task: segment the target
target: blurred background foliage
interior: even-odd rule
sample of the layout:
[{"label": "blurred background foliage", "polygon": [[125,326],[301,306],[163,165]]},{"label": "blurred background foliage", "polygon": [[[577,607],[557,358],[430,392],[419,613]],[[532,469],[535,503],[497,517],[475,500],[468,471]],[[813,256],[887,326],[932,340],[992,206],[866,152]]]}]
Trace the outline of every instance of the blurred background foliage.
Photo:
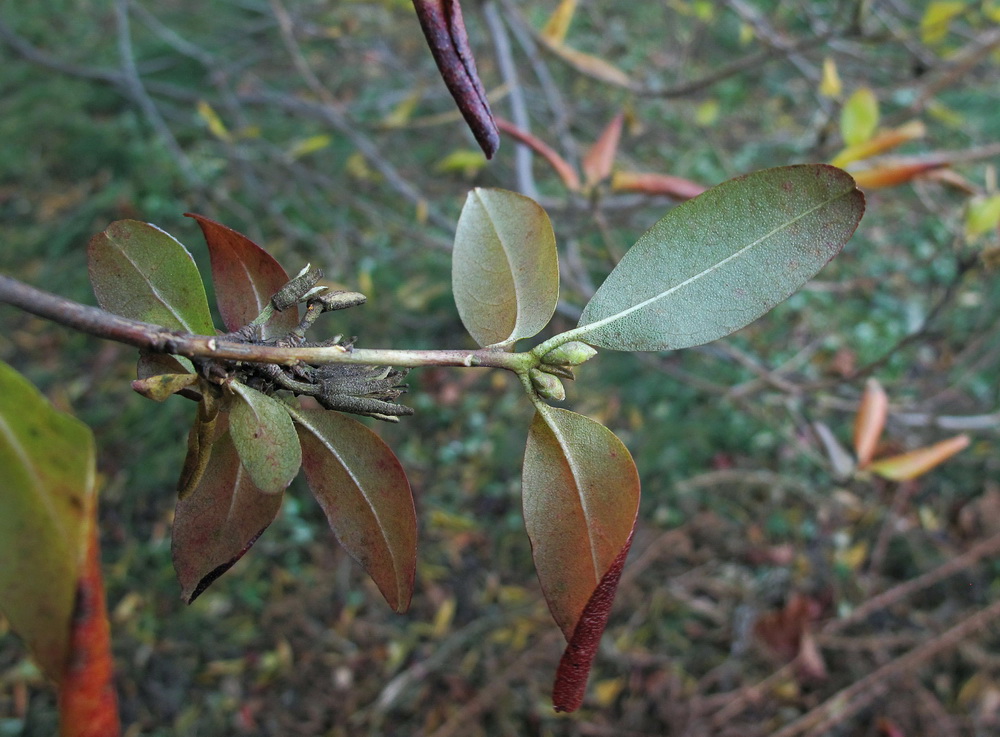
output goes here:
[{"label": "blurred background foliage", "polygon": [[[1000,394],[1000,236],[990,213],[1000,155],[1000,6],[993,2],[684,0],[644,3],[466,0],[464,16],[494,111],[544,140],[575,166],[617,112],[626,116],[614,168],[668,174],[708,186],[756,168],[831,159],[844,146],[840,114],[853,92],[871,89],[885,129],[919,119],[927,132],[886,155],[936,164],[921,177],[869,192],[869,210],[855,238],[818,279],[762,320],[725,341],[670,355],[602,355],[580,371],[567,405],[607,423],[632,449],[645,487],[637,537],[582,712],[566,719],[551,712],[548,693],[562,644],[535,581],[519,508],[520,462],[530,410],[512,378],[476,369],[414,371],[407,399],[419,412],[397,427],[378,427],[410,473],[422,528],[417,588],[411,613],[396,617],[337,545],[297,480],[278,519],[248,556],[191,607],[181,605],[168,550],[174,489],[193,407],[179,398],[155,407],[131,392],[133,350],[87,338],[7,309],[0,312],[0,355],[96,431],[100,462],[104,556],[124,722],[129,735],[856,735],[981,735],[1000,728],[1000,634],[995,621],[1000,581]],[[449,249],[457,214],[470,186],[503,186],[537,197],[550,212],[561,251],[565,287],[553,330],[571,327],[589,293],[633,241],[674,203],[667,197],[612,191],[606,181],[585,196],[569,192],[546,162],[506,137],[494,161],[486,163],[454,110],[406,0],[43,1],[0,4],[0,254],[4,271],[50,291],[93,304],[84,261],[88,237],[120,217],[152,221],[185,242],[206,274],[207,252],[188,210],[202,213],[250,235],[294,272],[308,262],[325,270],[328,282],[367,293],[369,303],[330,319],[329,331],[357,335],[360,347],[469,347],[451,299]],[[972,448],[922,478],[902,484],[838,474],[815,429],[824,424],[846,446],[866,377],[884,383],[893,404],[883,451],[897,453],[965,430]],[[0,622],[0,735],[49,735],[56,729],[53,699],[15,637]],[[573,11],[564,39],[547,24],[557,9]],[[985,208],[985,229],[968,212]],[[836,712],[838,695],[856,708]]]}]

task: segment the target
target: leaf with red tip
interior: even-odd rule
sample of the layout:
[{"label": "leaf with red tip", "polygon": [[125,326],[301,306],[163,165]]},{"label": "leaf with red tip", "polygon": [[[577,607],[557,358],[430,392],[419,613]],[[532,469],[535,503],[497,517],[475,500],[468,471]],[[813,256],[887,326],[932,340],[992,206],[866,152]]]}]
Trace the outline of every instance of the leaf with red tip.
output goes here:
[{"label": "leaf with red tip", "polygon": [[446,85],[487,159],[492,158],[499,146],[499,135],[486,94],[477,72],[475,61],[468,40],[460,5],[458,0],[413,0],[418,19],[438,68]]},{"label": "leaf with red tip", "polygon": [[[271,297],[290,280],[283,268],[270,254],[244,235],[202,215],[184,213],[199,223],[209,249],[216,298],[224,324],[228,330],[235,331],[253,321],[268,303]],[[274,314],[262,330],[264,337],[278,337],[288,334],[299,324],[298,309],[288,309]]]},{"label": "leaf with red tip", "polygon": [[117,698],[113,676],[113,663],[110,644],[110,631],[100,564],[100,552],[96,524],[92,517],[89,527],[87,551],[78,583],[70,634],[71,657],[59,687],[59,708],[61,727],[60,737],[115,737],[120,734]]},{"label": "leaf with red tip", "polygon": [[617,171],[613,173],[611,185],[613,191],[634,192],[651,195],[664,195],[680,201],[691,199],[705,192],[707,187],[687,179],[665,174],[645,172],[623,171]]},{"label": "leaf with red tip", "polygon": [[339,413],[325,410],[297,410],[294,415],[303,453],[303,467],[308,485],[322,508],[339,542],[372,578],[391,607],[398,612],[406,611],[411,598],[416,564],[416,516],[410,487],[403,468],[391,450],[378,435],[357,421]]},{"label": "leaf with red tip", "polygon": [[0,545],[0,610],[28,647],[41,669],[54,681],[60,681],[71,656],[70,629],[77,587],[89,543],[87,535],[96,503],[93,436],[83,423],[54,409],[40,392],[13,368],[0,361]]},{"label": "leaf with red tip", "polygon": [[177,502],[172,537],[172,556],[185,602],[190,603],[243,556],[278,514],[283,494],[266,494],[256,487],[243,467],[228,429],[228,415],[223,412],[218,415],[215,425],[216,434],[208,463],[196,487],[183,499]]},{"label": "leaf with red tip", "polygon": [[559,664],[553,690],[553,702],[555,710],[561,712],[574,712],[582,703],[591,666],[607,623],[625,561],[633,539],[631,532],[625,544],[587,603]]},{"label": "leaf with red tip", "polygon": [[582,168],[588,187],[592,187],[610,176],[619,144],[624,116],[620,112],[612,120],[583,158]]},{"label": "leaf with red tip", "polygon": [[895,481],[904,481],[913,479],[926,473],[952,456],[965,449],[971,442],[969,436],[963,434],[938,443],[903,454],[876,461],[868,467],[870,471],[884,478]]},{"label": "leaf with red tip", "polygon": [[854,431],[854,442],[858,465],[863,468],[869,464],[874,456],[877,445],[884,428],[888,413],[888,397],[879,382],[874,378],[870,378],[867,382],[855,420]]},{"label": "leaf with red tip", "polygon": [[640,489],[638,473],[628,450],[610,430],[593,420],[572,412],[540,405],[528,433],[522,480],[523,511],[537,573],[550,611],[570,644],[556,682],[556,708],[569,711],[579,705],[590,663],[607,620],[607,615],[630,543],[638,508]]}]

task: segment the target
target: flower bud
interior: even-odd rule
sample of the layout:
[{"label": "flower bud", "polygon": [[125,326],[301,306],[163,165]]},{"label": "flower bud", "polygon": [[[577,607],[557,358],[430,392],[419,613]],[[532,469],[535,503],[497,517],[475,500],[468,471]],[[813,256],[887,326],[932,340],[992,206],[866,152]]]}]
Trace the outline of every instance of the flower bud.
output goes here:
[{"label": "flower bud", "polygon": [[565,390],[559,378],[551,374],[543,372],[537,369],[531,369],[529,376],[532,384],[539,396],[545,399],[556,401],[563,401],[566,395]]},{"label": "flower bud", "polygon": [[580,341],[573,341],[564,344],[550,351],[541,359],[542,363],[560,366],[574,366],[579,365],[587,361],[597,354],[596,350],[590,346]]}]

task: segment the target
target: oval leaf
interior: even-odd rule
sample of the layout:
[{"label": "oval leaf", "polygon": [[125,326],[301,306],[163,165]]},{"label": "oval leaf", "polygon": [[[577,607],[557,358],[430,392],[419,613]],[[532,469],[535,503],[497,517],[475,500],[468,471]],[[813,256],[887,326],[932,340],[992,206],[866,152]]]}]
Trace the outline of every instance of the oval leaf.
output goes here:
[{"label": "oval leaf", "polygon": [[968,447],[971,442],[969,436],[963,434],[910,452],[876,461],[868,467],[870,471],[884,478],[895,481],[905,481],[919,477],[945,461],[952,456]]},{"label": "oval leaf", "polygon": [[103,309],[125,317],[195,334],[211,335],[215,333],[201,277],[191,255],[182,244],[165,232],[150,224],[133,220],[123,220],[112,223],[105,231],[94,236],[88,246],[88,268],[91,282],[99,304]]},{"label": "oval leaf", "polygon": [[863,468],[869,464],[873,458],[888,416],[888,397],[881,385],[875,378],[870,378],[867,382],[855,420],[854,429],[854,443],[858,466]]},{"label": "oval leaf", "polygon": [[840,125],[842,138],[848,146],[856,146],[872,138],[877,128],[879,120],[879,105],[876,95],[870,88],[862,87],[855,91],[845,103],[841,113]]},{"label": "oval leaf", "polygon": [[458,223],[453,256],[453,289],[458,310],[465,328],[480,345],[510,344],[519,339],[533,336],[545,326],[553,315],[558,298],[558,261],[554,234],[547,214],[536,202],[519,194],[505,190],[478,188],[469,193]]},{"label": "oval leaf", "polygon": [[[283,268],[270,254],[244,235],[204,216],[192,213],[184,213],[197,221],[204,235],[209,251],[216,298],[223,321],[228,330],[235,331],[253,321],[270,301],[271,297],[290,280]],[[297,327],[299,320],[298,308],[278,312],[263,326],[262,333],[265,338],[286,335]]]},{"label": "oval leaf", "polygon": [[674,208],[638,240],[622,259],[585,308],[574,337],[595,346],[619,350],[659,350],[685,348],[706,343],[739,330],[788,297],[839,252],[854,231],[864,211],[864,198],[847,173],[826,165],[804,165],[763,170],[725,182]]},{"label": "oval leaf", "polygon": [[299,410],[294,414],[303,451],[303,467],[309,487],[322,508],[339,542],[371,577],[391,607],[398,612],[406,611],[411,598],[416,564],[416,518],[410,486],[401,465],[389,447],[372,431],[357,421],[336,412],[320,410]]},{"label": "oval leaf", "polygon": [[546,407],[536,413],[528,435],[522,479],[523,511],[535,565],[544,594],[554,618],[568,640],[572,639],[586,607],[606,575],[629,542],[637,514],[640,490],[639,477],[628,450],[610,430],[589,418],[566,410]]},{"label": "oval leaf", "polygon": [[254,484],[263,492],[273,494],[283,491],[293,480],[301,464],[302,458],[300,445],[286,405],[277,400],[238,382],[234,382],[230,385],[238,397],[232,407],[229,421],[233,442],[244,466]]},{"label": "oval leaf", "polygon": [[588,676],[609,616],[623,568],[632,542],[631,533],[623,548],[601,580],[587,604],[560,661],[553,690],[553,705],[557,712],[573,712],[582,704]]},{"label": "oval leaf", "polygon": [[0,511],[0,608],[15,631],[24,639],[39,666],[52,680],[61,681],[69,661],[71,625],[77,588],[89,543],[88,530],[92,527],[96,501],[93,439],[90,430],[76,419],[56,411],[34,386],[7,364],[0,362],[0,468],[3,476]]},{"label": "oval leaf", "polygon": [[197,486],[177,503],[172,534],[172,557],[185,602],[190,603],[243,556],[278,514],[283,494],[266,494],[256,487],[243,467],[229,431],[226,413],[219,413],[211,456]]}]

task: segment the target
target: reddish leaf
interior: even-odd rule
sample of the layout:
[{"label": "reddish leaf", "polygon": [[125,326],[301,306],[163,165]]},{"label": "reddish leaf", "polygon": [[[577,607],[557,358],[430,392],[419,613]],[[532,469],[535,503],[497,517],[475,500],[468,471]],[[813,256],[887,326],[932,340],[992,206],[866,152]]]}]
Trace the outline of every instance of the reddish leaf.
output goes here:
[{"label": "reddish leaf", "polygon": [[885,164],[861,171],[851,172],[859,188],[866,189],[871,189],[895,186],[908,182],[922,175],[947,165],[944,161],[935,160],[933,161],[919,161],[910,163],[890,164]]},{"label": "reddish leaf", "polygon": [[687,179],[664,174],[627,171],[618,171],[613,174],[611,187],[614,191],[635,192],[652,195],[665,195],[677,200],[686,200],[694,198],[706,191],[707,187]]},{"label": "reddish leaf", "polygon": [[553,149],[533,135],[519,128],[512,123],[502,118],[497,118],[496,122],[500,130],[509,135],[517,141],[527,146],[544,158],[560,177],[567,188],[572,191],[580,191],[580,182],[576,170],[562,157]]},{"label": "reddish leaf", "polygon": [[[272,295],[279,291],[289,280],[287,273],[273,257],[244,235],[204,216],[186,212],[187,217],[195,218],[201,228],[209,248],[216,299],[226,328],[233,332],[254,320],[268,303]],[[299,324],[298,308],[276,312],[263,329],[264,337],[279,337],[287,334]]]},{"label": "reddish leaf", "polygon": [[583,158],[582,167],[588,187],[593,186],[610,176],[620,139],[624,114],[619,113],[612,120]]},{"label": "reddish leaf", "polygon": [[478,75],[473,54],[469,45],[460,5],[458,0],[413,0],[414,5],[420,24],[439,70],[449,91],[487,158],[492,158],[499,146],[499,135],[486,94]]},{"label": "reddish leaf", "polygon": [[633,538],[631,533],[619,554],[603,577],[585,607],[559,664],[553,691],[553,702],[556,712],[574,712],[583,702],[588,676],[609,616],[625,561]]},{"label": "reddish leaf", "polygon": [[867,382],[855,420],[854,431],[854,442],[858,465],[863,468],[871,462],[883,431],[888,414],[888,397],[880,384],[875,378],[870,378]]},{"label": "reddish leaf", "polygon": [[110,646],[110,634],[100,562],[99,543],[95,524],[92,519],[90,526],[88,551],[83,561],[78,584],[70,635],[71,656],[59,689],[60,737],[114,737],[120,733],[116,693],[113,680],[113,663]]},{"label": "reddish leaf", "polygon": [[185,498],[178,501],[175,514],[172,541],[172,557],[185,601],[190,603],[243,556],[277,515],[283,494],[266,494],[253,485],[242,465],[228,430],[228,415],[220,412],[216,423],[216,434],[210,458],[198,484]]},{"label": "reddish leaf", "polygon": [[404,470],[391,450],[378,435],[357,421],[336,412],[321,410],[299,410],[294,415],[303,453],[303,467],[309,487],[322,508],[339,542],[372,578],[391,607],[398,612],[406,611],[411,598],[416,564],[416,518],[411,491]]},{"label": "reddish leaf", "polygon": [[528,435],[522,480],[523,510],[535,564],[542,588],[554,618],[569,641],[572,637],[586,606],[631,536],[638,508],[639,478],[630,454],[618,438],[601,424],[568,410],[546,407],[536,413]]},{"label": "reddish leaf", "polygon": [[952,456],[965,449],[971,442],[969,436],[963,434],[938,443],[903,454],[879,460],[873,463],[868,467],[870,471],[884,478],[895,481],[904,481],[913,479],[926,473]]}]

